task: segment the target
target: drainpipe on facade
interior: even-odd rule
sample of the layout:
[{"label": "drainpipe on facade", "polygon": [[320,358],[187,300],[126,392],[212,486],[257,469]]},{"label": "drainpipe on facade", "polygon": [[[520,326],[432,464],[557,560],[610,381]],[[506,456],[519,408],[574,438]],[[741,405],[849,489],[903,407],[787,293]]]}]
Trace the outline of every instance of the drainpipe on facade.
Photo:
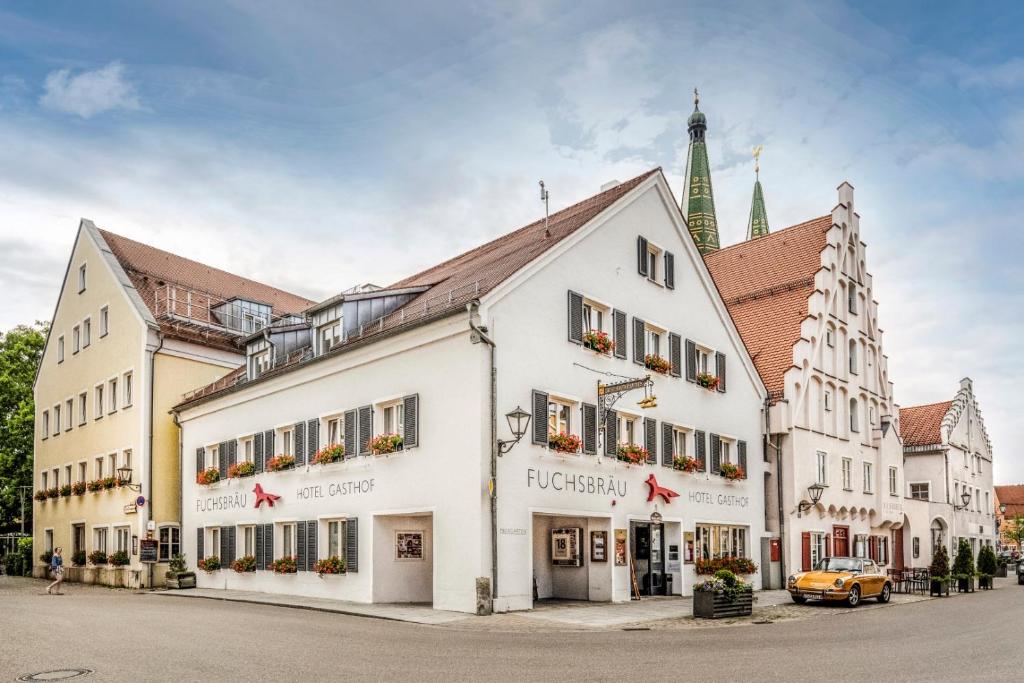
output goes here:
[{"label": "drainpipe on facade", "polygon": [[493,601],[497,598],[498,588],[497,507],[498,488],[496,479],[497,473],[497,405],[496,360],[495,356],[496,344],[487,334],[487,329],[479,326],[473,321],[479,307],[479,301],[473,300],[466,305],[469,313],[469,325],[473,332],[479,338],[472,343],[484,342],[489,347],[490,385],[489,391],[490,395],[489,405],[490,419],[490,480],[491,484],[490,499],[491,553],[491,612],[493,612]]},{"label": "drainpipe on facade", "polygon": [[[147,432],[148,436],[147,453],[146,501],[144,507],[146,514],[146,532],[149,533],[149,524],[153,519],[153,449],[154,439],[153,428],[154,424],[155,368],[155,356],[161,349],[164,343],[164,334],[157,332],[159,343],[155,349],[147,352],[149,356],[148,360],[149,372],[148,421]],[[148,585],[151,591],[153,587],[153,565],[149,564],[148,568],[149,576]]]}]

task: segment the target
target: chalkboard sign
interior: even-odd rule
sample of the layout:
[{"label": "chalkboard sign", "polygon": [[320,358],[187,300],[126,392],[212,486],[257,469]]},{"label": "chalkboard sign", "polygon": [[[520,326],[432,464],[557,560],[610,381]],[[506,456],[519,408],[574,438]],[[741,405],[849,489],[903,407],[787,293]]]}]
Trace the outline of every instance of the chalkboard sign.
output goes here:
[{"label": "chalkboard sign", "polygon": [[143,563],[154,563],[158,562],[158,542],[153,539],[140,539],[140,561]]}]

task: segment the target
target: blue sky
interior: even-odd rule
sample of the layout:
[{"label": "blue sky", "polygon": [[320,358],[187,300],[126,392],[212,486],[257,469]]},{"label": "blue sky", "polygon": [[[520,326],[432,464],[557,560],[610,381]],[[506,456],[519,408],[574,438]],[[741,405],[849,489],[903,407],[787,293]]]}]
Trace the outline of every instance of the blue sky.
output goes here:
[{"label": "blue sky", "polygon": [[538,217],[537,179],[547,181],[554,209],[594,193],[603,182],[661,165],[679,193],[694,85],[701,89],[723,243],[743,238],[752,187],[751,146],[763,143],[762,174],[770,223],[775,229],[830,212],[843,179],[854,185],[898,402],[905,405],[948,399],[964,374],[973,377],[995,448],[997,480],[1024,481],[1024,462],[1014,447],[1024,441],[1024,424],[1016,418],[1017,388],[1024,372],[1018,341],[1024,334],[1024,233],[1017,224],[1024,183],[1024,50],[1018,45],[1024,5],[989,3],[978,13],[959,3],[706,3],[602,3],[552,2],[380,3],[347,7],[334,3],[23,3],[0,4],[0,248],[7,254],[0,279],[9,297],[0,311],[0,328],[50,315],[78,219],[316,298],[364,281],[387,283]]}]

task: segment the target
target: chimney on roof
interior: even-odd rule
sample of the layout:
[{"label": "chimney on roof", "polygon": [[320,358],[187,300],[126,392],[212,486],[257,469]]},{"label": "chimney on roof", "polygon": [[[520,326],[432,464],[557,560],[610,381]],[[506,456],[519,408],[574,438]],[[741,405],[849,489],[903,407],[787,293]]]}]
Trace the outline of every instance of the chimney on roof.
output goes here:
[{"label": "chimney on roof", "polygon": [[614,179],[605,183],[600,186],[600,191],[603,192],[614,188],[620,185],[620,180]]},{"label": "chimney on roof", "polygon": [[549,192],[546,188],[543,180],[539,180],[541,202],[542,200],[545,205],[545,224],[544,237],[549,239],[551,235],[549,229]]}]

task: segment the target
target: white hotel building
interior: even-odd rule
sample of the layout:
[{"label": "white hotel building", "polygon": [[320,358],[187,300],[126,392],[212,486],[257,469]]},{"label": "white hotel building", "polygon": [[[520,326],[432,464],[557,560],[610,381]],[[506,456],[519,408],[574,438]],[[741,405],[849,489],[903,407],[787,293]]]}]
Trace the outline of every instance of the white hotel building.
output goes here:
[{"label": "white hotel building", "polygon": [[[190,562],[216,554],[225,568],[197,574],[200,586],[330,597],[361,602],[424,602],[441,609],[474,612],[523,610],[548,597],[601,601],[627,601],[634,590],[644,595],[691,593],[697,559],[734,554],[759,559],[765,533],[762,431],[766,391],[659,170],[654,170],[387,288],[354,290],[310,308],[305,323],[273,328],[249,338],[247,367],[190,396],[176,408],[183,447],[183,540]],[[624,394],[602,411],[597,386],[651,376],[651,385]],[[257,474],[200,486],[196,472],[213,467],[224,475],[240,460],[252,460]],[[505,416],[520,405],[533,419],[515,445]],[[336,441],[346,449],[341,462],[310,465],[311,454]],[[312,569],[316,560],[334,555],[346,561],[347,573],[321,576]],[[373,439],[385,434],[400,435],[403,446],[393,454],[372,455]],[[647,461],[630,465],[615,457],[623,443],[647,448]],[[606,331],[615,348],[603,354],[586,347],[587,332]],[[550,447],[551,433],[579,438],[579,452],[562,454]],[[267,570],[275,559],[294,555],[298,571],[289,575]],[[254,555],[257,571],[241,573],[229,569],[231,559]],[[294,468],[266,472],[270,456],[295,456]],[[698,472],[674,470],[674,457],[695,457]],[[746,477],[728,480],[721,472],[741,467]],[[637,403],[652,393],[657,405],[644,408]],[[277,500],[259,500],[257,487]],[[718,379],[717,389],[700,385]]]}]

